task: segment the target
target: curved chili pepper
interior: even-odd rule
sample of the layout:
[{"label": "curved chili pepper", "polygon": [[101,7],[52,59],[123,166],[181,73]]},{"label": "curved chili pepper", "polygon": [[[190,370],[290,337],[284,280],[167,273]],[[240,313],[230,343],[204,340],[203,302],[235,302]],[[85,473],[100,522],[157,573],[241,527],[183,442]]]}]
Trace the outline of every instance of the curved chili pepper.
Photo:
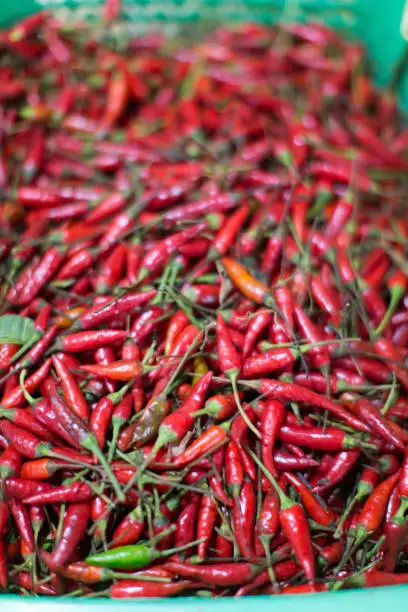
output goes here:
[{"label": "curved chili pepper", "polygon": [[[195,414],[202,406],[206,394],[211,382],[213,373],[209,372],[199,379],[192,389],[190,394],[180,408],[163,419],[158,430],[158,437],[154,447],[156,452],[164,446],[170,443],[173,443],[180,440],[185,433],[194,422]],[[178,464],[182,458],[179,454],[176,460]]]},{"label": "curved chili pepper", "polygon": [[187,229],[172,235],[166,238],[153,247],[150,251],[148,251],[142,260],[139,275],[139,281],[142,280],[157,270],[169,256],[176,252],[178,248],[192,238],[203,232],[207,227],[207,222],[202,222]]},{"label": "curved chili pepper", "polygon": [[227,438],[228,426],[221,426],[213,425],[205,431],[184,451],[175,457],[174,464],[178,468],[187,465],[204,454],[209,454],[215,450],[220,445],[224,443]]},{"label": "curved chili pepper", "polygon": [[79,502],[87,501],[94,495],[93,491],[88,484],[81,482],[75,482],[68,485],[63,485],[59,487],[54,487],[51,489],[42,493],[35,494],[27,497],[23,500],[26,505],[56,503]]},{"label": "curved chili pepper", "polygon": [[124,495],[105,457],[99,447],[97,439],[95,435],[69,408],[61,399],[56,392],[55,386],[52,381],[48,381],[47,390],[49,394],[49,399],[52,407],[58,416],[62,425],[74,438],[82,447],[92,452],[98,459],[109,477],[116,494],[120,500],[124,500]]},{"label": "curved chili pepper", "polygon": [[333,487],[344,479],[357,462],[361,455],[361,450],[357,448],[358,449],[353,449],[341,451],[335,458],[328,470],[313,488],[313,491],[321,493],[326,490]]},{"label": "curved chili pepper", "polygon": [[89,420],[89,408],[81,390],[70,370],[57,353],[52,358],[54,366],[60,380],[65,400],[70,407],[78,417],[85,420]]},{"label": "curved chili pepper", "polygon": [[395,430],[389,423],[386,418],[381,415],[372,405],[368,400],[362,399],[358,399],[354,402],[350,394],[343,394],[342,398],[347,407],[371,428],[374,434],[376,433],[402,450],[404,447],[404,441],[397,434]]},{"label": "curved chili pepper", "polygon": [[387,505],[393,489],[397,483],[400,473],[396,472],[378,485],[370,495],[365,503],[360,515],[357,523],[356,536],[357,541],[361,542],[371,533],[379,527],[385,515]]},{"label": "curved chili pepper", "polygon": [[303,505],[313,520],[319,524],[327,526],[333,522],[335,517],[334,513],[314,496],[312,492],[302,480],[294,474],[287,472],[285,475],[286,480],[297,490],[300,495]]},{"label": "curved chili pepper", "polygon": [[114,547],[114,548],[136,543],[139,539],[143,532],[145,524],[145,520],[141,504],[139,503],[134,510],[133,510],[119,523],[112,536],[111,542],[109,546],[110,548]]},{"label": "curved chili pepper", "polygon": [[236,287],[249,299],[258,304],[262,304],[268,307],[272,307],[275,305],[275,301],[268,287],[251,276],[245,268],[235,260],[229,257],[223,257],[222,262],[235,287]]},{"label": "curved chili pepper", "polygon": [[260,394],[265,395],[271,399],[277,399],[280,401],[293,401],[306,402],[323,410],[326,410],[355,429],[363,432],[368,430],[367,426],[337,404],[322,396],[307,389],[286,381],[279,381],[266,379],[262,379],[257,381],[246,381],[244,384],[258,391]]}]

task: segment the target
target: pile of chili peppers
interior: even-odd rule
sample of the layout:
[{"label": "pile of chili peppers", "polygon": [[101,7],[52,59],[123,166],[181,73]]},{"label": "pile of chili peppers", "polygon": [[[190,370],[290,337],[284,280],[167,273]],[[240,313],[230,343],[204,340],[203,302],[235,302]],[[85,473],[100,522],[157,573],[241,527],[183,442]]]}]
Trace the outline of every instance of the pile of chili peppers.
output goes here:
[{"label": "pile of chili peppers", "polygon": [[408,138],[390,91],[377,91],[368,75],[364,50],[318,24],[245,25],[219,28],[193,46],[152,33],[120,40],[80,23],[72,27],[41,11],[1,33],[0,38],[0,297],[0,585],[11,593],[87,597],[162,597],[186,594],[207,597],[302,593],[408,582],[408,450],[408,387],[407,204]]}]

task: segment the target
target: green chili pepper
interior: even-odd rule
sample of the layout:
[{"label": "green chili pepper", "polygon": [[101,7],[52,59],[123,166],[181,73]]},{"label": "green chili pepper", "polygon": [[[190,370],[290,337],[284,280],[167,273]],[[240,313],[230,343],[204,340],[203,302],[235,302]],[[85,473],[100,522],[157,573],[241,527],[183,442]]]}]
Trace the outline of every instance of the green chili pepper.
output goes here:
[{"label": "green chili pepper", "polygon": [[99,567],[107,567],[113,569],[123,569],[125,570],[132,569],[136,570],[147,566],[162,556],[169,556],[195,546],[203,540],[197,540],[184,546],[163,551],[159,551],[153,547],[143,543],[139,544],[122,546],[89,556],[85,560],[86,563]]}]

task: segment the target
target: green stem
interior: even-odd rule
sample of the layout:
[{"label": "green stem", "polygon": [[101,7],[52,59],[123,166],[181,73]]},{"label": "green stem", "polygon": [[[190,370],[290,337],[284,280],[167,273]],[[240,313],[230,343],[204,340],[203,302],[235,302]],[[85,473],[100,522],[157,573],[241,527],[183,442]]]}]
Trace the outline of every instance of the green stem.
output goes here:
[{"label": "green stem", "polygon": [[259,459],[255,453],[246,445],[245,446],[247,451],[263,473],[269,480],[275,489],[279,497],[281,504],[282,509],[291,507],[294,503],[284,492],[279,485],[277,481],[274,477]]},{"label": "green stem", "polygon": [[251,422],[241,404],[238,392],[237,383],[237,378],[239,373],[236,369],[232,371],[226,373],[230,379],[232,385],[234,397],[240,414],[248,427],[260,440],[262,438],[261,434],[257,428]]},{"label": "green stem", "polygon": [[398,305],[404,294],[404,291],[402,287],[398,285],[391,288],[390,293],[391,297],[389,305],[385,314],[382,320],[373,333],[377,336],[381,336],[383,332],[389,324],[390,320],[398,306]]},{"label": "green stem", "polygon": [[114,474],[106,458],[101,450],[95,437],[93,433],[90,433],[82,442],[82,446],[92,452],[97,458],[101,465],[104,469],[111,483],[117,497],[119,501],[125,501],[125,495],[121,488],[119,483]]}]

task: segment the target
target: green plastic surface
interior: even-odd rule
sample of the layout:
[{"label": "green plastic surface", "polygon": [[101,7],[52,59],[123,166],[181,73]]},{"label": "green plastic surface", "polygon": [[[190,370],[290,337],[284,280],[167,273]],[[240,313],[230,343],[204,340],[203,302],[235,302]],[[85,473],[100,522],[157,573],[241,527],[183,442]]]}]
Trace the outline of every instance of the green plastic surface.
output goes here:
[{"label": "green plastic surface", "polygon": [[[346,32],[351,36],[363,40],[368,48],[373,71],[379,84],[387,85],[397,64],[404,52],[406,44],[400,34],[400,23],[405,0],[184,0],[124,0],[123,17],[141,28],[163,26],[171,32],[177,24],[205,22],[209,24],[222,22],[251,21],[271,23],[279,19],[303,19],[319,20]],[[254,604],[257,612],[359,612],[366,610],[373,612],[382,612],[387,609],[408,611],[408,586],[402,586],[297,596],[272,597],[264,596],[235,599],[229,598],[219,599],[179,598],[172,600],[92,600],[61,598],[41,598],[0,595],[0,612],[52,612],[57,605],[57,612],[78,612],[84,608],[89,612],[95,612],[98,608],[103,612],[124,612],[136,607],[141,612],[167,611],[172,612],[244,612]],[[0,0],[0,26],[7,25],[40,9],[52,9],[63,14],[89,18],[98,17],[102,0]],[[406,71],[399,84],[400,98],[403,106],[408,110],[408,76]]]}]

